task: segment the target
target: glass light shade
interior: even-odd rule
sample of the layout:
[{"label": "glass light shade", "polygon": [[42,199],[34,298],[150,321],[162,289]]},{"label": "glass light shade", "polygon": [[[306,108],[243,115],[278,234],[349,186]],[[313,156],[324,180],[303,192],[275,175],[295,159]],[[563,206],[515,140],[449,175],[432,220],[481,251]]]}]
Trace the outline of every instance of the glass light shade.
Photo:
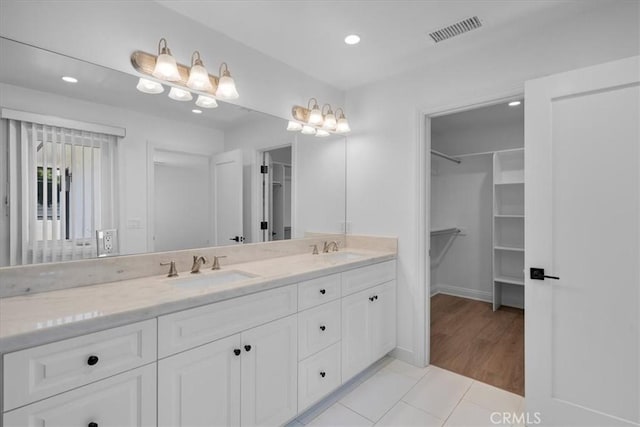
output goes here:
[{"label": "glass light shade", "polygon": [[319,126],[323,124],[323,118],[321,110],[316,105],[310,112],[308,120],[308,123],[311,125]]},{"label": "glass light shade", "polygon": [[301,130],[301,133],[304,134],[309,135],[313,135],[316,133],[316,129],[310,126],[304,125]]},{"label": "glass light shade", "polygon": [[171,81],[178,81],[182,79],[179,72],[177,66],[175,59],[171,55],[167,53],[163,53],[157,57],[156,62],[152,76],[162,80]]},{"label": "glass light shade", "polygon": [[193,65],[190,70],[187,86],[195,90],[204,91],[210,91],[214,89],[210,81],[208,73],[206,69],[203,65]]},{"label": "glass light shade", "polygon": [[336,131],[338,133],[346,133],[351,131],[350,127],[348,122],[346,118],[344,116],[337,120]]},{"label": "glass light shade", "polygon": [[169,97],[177,101],[191,101],[193,98],[192,94],[188,91],[183,90],[175,87],[172,87],[169,93]]},{"label": "glass light shade", "polygon": [[224,75],[219,78],[218,86],[216,92],[216,96],[222,99],[229,99],[227,100],[237,99],[239,96],[233,78],[228,75]]},{"label": "glass light shade", "polygon": [[164,92],[164,87],[159,83],[148,79],[140,78],[136,88],[141,92],[149,94],[158,94]]},{"label": "glass light shade", "polygon": [[337,122],[335,115],[330,112],[324,117],[324,121],[323,128],[332,130],[336,128]]},{"label": "glass light shade", "polygon": [[322,129],[318,129],[315,136],[318,137],[326,137],[330,135],[331,134],[327,131]]},{"label": "glass light shade", "polygon": [[218,105],[215,98],[202,95],[199,95],[196,101],[196,105],[203,108],[214,108],[218,107]]},{"label": "glass light shade", "polygon": [[302,130],[303,126],[299,123],[294,121],[289,121],[287,127],[287,131],[298,131]]}]

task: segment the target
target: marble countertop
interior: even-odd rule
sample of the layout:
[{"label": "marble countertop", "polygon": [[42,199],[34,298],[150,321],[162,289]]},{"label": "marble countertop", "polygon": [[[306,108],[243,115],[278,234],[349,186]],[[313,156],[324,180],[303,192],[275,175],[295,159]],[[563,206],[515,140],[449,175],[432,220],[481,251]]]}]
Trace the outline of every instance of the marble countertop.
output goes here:
[{"label": "marble countertop", "polygon": [[396,252],[375,251],[360,249],[346,251],[362,255],[357,259],[346,259],[332,258],[332,254],[341,254],[346,252],[316,255],[306,254],[288,256],[225,266],[220,271],[212,271],[205,266],[199,276],[215,275],[229,271],[237,271],[247,273],[255,277],[231,283],[205,286],[176,286],[175,280],[193,276],[188,272],[180,272],[179,278],[168,278],[164,276],[155,276],[5,298],[0,298],[0,354],[22,349],[152,318],[165,314],[291,284],[396,258]]}]

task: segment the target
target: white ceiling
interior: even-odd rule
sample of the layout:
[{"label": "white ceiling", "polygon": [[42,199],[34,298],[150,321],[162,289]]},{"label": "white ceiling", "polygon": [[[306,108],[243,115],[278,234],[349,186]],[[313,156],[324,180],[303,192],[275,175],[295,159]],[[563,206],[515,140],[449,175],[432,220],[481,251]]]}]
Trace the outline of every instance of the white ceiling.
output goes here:
[{"label": "white ceiling", "polygon": [[442,135],[454,131],[483,128],[497,128],[516,124],[520,123],[524,123],[524,100],[520,105],[511,107],[506,101],[501,103],[437,117],[431,119],[431,131],[433,135]]},{"label": "white ceiling", "polygon": [[[316,0],[308,1],[274,0],[158,0],[160,4],[228,36],[307,74],[341,89],[348,89],[427,65],[435,65],[453,55],[463,55],[471,49],[484,47],[493,42],[502,42],[522,36],[533,36],[546,25],[597,6],[606,7],[606,3],[599,0],[395,0]],[[484,23],[483,28],[436,45],[431,42],[427,33],[476,14]],[[342,41],[349,33],[358,33],[362,39],[360,45],[348,46]]]}]

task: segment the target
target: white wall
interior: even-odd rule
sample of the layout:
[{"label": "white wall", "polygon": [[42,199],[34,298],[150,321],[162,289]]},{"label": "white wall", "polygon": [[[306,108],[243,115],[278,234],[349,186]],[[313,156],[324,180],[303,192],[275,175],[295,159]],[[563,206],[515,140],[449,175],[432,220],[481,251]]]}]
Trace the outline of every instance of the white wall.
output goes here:
[{"label": "white wall", "polygon": [[418,243],[418,167],[417,136],[421,121],[418,111],[441,111],[450,107],[472,104],[482,99],[497,98],[506,92],[523,91],[524,81],[545,75],[639,54],[639,2],[603,2],[603,6],[582,15],[509,39],[498,45],[490,45],[427,69],[423,69],[393,78],[393,84],[377,83],[348,91],[346,107],[352,127],[348,145],[347,210],[353,233],[397,235],[399,240],[398,277],[398,355],[420,363],[424,336],[425,320],[423,315],[425,307],[424,283],[418,283],[419,266],[426,261],[417,257]]},{"label": "white wall", "polygon": [[137,49],[155,54],[159,38],[165,37],[177,61],[188,65],[193,50],[199,50],[210,73],[218,75],[217,69],[222,62],[227,62],[241,97],[234,103],[285,118],[291,117],[291,107],[295,104],[305,104],[310,97],[315,97],[324,103],[343,105],[344,93],[280,62],[168,9],[154,1],[117,1],[3,0],[0,4],[0,34],[5,37],[131,74],[136,74],[130,63],[130,54]]},{"label": "white wall", "polygon": [[57,95],[0,83],[0,105],[7,108],[120,127],[126,128],[126,136],[119,141],[118,155],[119,159],[120,241],[121,254],[147,252],[147,142],[151,142],[160,148],[205,154],[209,155],[223,150],[223,133],[212,129],[151,116],[128,110],[105,105],[82,101]]},{"label": "white wall", "polygon": [[[443,133],[439,134],[432,132],[432,148],[453,156],[462,154],[477,153],[482,153],[492,151],[506,150],[523,147],[524,141],[524,117],[520,120],[515,120],[509,123],[492,124],[488,126],[479,126],[463,127],[456,129],[450,129]],[[510,108],[505,105],[504,108]]]}]

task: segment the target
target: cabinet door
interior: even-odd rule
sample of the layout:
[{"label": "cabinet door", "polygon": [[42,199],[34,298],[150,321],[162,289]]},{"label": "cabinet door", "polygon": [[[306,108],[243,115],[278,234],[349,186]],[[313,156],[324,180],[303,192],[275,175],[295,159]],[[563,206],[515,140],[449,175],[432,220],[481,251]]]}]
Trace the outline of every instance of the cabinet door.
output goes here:
[{"label": "cabinet door", "polygon": [[241,426],[274,426],[283,424],[297,414],[297,317],[293,315],[241,333],[242,349],[241,368],[242,372],[241,387],[242,402],[241,421]]},{"label": "cabinet door", "polygon": [[83,427],[87,425],[129,427],[156,426],[156,367],[154,363],[75,389],[5,413],[3,419],[4,427],[63,427],[76,426]]},{"label": "cabinet door", "polygon": [[395,280],[373,288],[372,292],[374,300],[369,306],[369,335],[370,351],[371,363],[380,358],[396,347],[396,293]]},{"label": "cabinet door", "polygon": [[370,351],[370,338],[371,334],[370,330],[369,311],[372,302],[369,298],[374,294],[371,290],[366,290],[343,298],[342,303],[342,381],[345,382],[368,366],[371,362]]},{"label": "cabinet door", "polygon": [[242,354],[240,350],[240,334],[232,336],[158,361],[158,426],[238,426],[240,422],[240,362]]}]

